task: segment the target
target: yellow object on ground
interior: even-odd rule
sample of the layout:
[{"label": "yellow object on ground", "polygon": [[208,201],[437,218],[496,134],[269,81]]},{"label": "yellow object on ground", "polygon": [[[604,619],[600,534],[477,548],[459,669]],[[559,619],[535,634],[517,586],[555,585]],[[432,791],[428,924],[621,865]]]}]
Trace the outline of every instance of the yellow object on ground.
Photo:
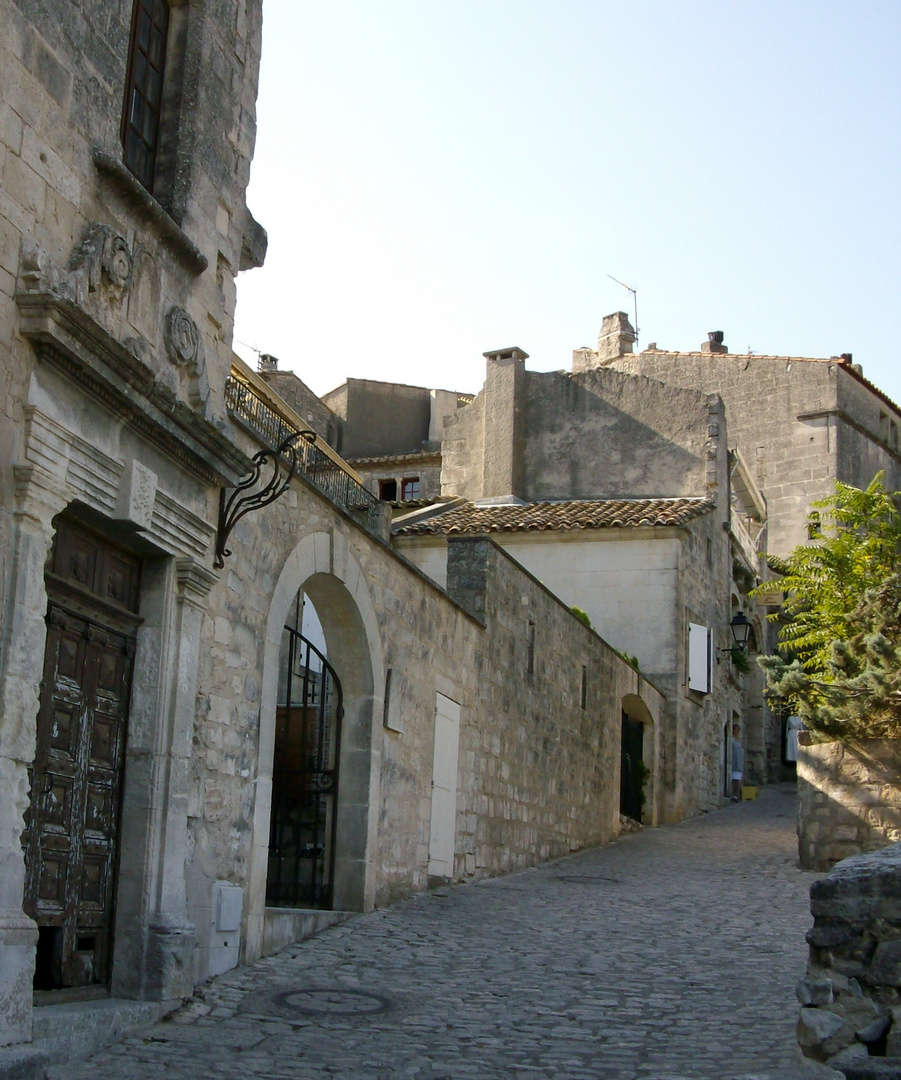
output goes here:
[{"label": "yellow object on ground", "polygon": [[758,796],[758,787],[750,785],[743,785],[741,789],[742,795],[742,800],[755,800]]}]

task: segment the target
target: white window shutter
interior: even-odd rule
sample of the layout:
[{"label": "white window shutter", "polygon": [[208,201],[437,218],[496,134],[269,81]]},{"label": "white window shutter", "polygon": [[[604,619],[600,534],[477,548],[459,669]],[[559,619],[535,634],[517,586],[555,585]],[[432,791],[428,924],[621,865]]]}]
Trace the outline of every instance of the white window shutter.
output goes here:
[{"label": "white window shutter", "polygon": [[689,623],[688,670],[688,684],[690,689],[704,693],[710,693],[710,632],[708,628],[699,624]]}]

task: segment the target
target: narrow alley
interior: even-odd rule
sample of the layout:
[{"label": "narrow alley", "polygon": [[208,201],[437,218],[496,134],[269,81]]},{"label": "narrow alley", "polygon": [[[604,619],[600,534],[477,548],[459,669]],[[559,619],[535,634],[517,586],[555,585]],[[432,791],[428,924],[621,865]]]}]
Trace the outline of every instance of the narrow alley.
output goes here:
[{"label": "narrow alley", "polygon": [[762,790],[760,798],[682,824],[629,835],[613,844],[496,880],[447,888],[348,921],[302,944],[208,983],[179,1014],[85,1062],[53,1067],[47,1074],[55,1080],[204,1080],[306,1080],[314,1077],[506,1080],[785,1080],[798,1074],[793,1062],[797,1005],[794,988],[805,967],[809,885],[815,876],[797,869],[794,787],[780,784]]}]

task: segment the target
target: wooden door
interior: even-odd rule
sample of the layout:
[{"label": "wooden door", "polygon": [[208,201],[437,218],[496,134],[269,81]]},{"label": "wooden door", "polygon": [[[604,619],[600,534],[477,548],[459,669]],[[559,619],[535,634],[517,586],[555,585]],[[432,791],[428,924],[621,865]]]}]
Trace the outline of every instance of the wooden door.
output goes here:
[{"label": "wooden door", "polygon": [[450,878],[453,874],[454,851],[456,830],[456,808],[460,710],[460,705],[441,694],[437,694],[436,710],[428,873],[432,876]]},{"label": "wooden door", "polygon": [[137,603],[139,561],[79,527],[64,521],[59,527],[47,581],[49,599],[44,669],[37,728],[37,750],[31,773],[31,798],[23,841],[26,863],[26,911],[39,926],[35,988],[49,989],[107,983],[109,978],[118,850],[120,806],[137,619],[131,610]]}]

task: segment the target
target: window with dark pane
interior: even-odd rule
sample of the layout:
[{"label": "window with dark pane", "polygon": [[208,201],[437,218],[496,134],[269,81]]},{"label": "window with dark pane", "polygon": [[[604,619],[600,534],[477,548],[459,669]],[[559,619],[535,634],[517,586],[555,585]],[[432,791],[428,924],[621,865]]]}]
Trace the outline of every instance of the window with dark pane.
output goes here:
[{"label": "window with dark pane", "polygon": [[136,0],[130,52],[122,132],[125,164],[143,186],[152,192],[159,139],[163,81],[169,20],[169,4],[164,0]]}]

